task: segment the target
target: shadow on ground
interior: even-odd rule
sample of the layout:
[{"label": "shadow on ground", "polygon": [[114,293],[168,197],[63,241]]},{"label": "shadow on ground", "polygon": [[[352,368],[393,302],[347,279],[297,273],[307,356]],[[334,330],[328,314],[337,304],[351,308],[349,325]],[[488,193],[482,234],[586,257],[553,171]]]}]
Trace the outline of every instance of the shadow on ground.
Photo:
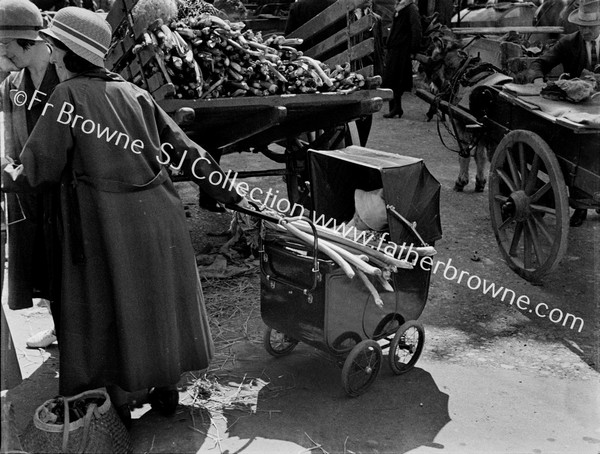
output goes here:
[{"label": "shadow on ground", "polygon": [[214,392],[207,400],[198,400],[194,405],[180,406],[180,411],[164,425],[164,419],[152,412],[143,416],[132,433],[137,452],[197,452],[212,448],[227,454],[257,452],[289,452],[290,446],[294,446],[296,450],[309,449],[319,445],[328,452],[385,452],[404,453],[421,446],[444,447],[434,442],[439,432],[450,420],[448,409],[449,396],[441,391],[429,373],[417,367],[406,375],[397,376],[384,364],[374,385],[363,395],[357,398],[347,398],[341,386],[340,369],[321,352],[301,344],[288,357],[273,359],[258,345],[242,342],[231,347],[235,366],[214,372],[213,389],[230,388],[239,398],[224,397],[224,404],[217,409],[216,400],[226,394]]}]

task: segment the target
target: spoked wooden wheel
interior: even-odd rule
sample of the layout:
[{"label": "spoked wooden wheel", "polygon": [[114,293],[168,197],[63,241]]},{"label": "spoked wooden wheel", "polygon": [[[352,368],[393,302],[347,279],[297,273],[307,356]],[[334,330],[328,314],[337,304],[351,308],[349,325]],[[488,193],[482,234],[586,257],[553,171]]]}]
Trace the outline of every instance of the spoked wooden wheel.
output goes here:
[{"label": "spoked wooden wheel", "polygon": [[265,349],[268,353],[275,357],[279,357],[287,355],[293,351],[297,345],[298,341],[277,330],[267,327],[264,332],[263,341]]},{"label": "spoked wooden wheel", "polygon": [[347,394],[351,397],[355,397],[364,393],[372,384],[376,378],[381,368],[382,352],[381,348],[378,343],[373,340],[369,339],[360,342],[353,348],[344,363],[342,371],[342,383]]},{"label": "spoked wooden wheel", "polygon": [[533,132],[522,130],[514,130],[506,135],[495,150],[490,170],[489,202],[492,226],[501,252],[511,269],[524,278],[535,282],[554,269],[563,257],[567,246],[568,222],[569,211],[567,190],[557,158],[544,140]]}]

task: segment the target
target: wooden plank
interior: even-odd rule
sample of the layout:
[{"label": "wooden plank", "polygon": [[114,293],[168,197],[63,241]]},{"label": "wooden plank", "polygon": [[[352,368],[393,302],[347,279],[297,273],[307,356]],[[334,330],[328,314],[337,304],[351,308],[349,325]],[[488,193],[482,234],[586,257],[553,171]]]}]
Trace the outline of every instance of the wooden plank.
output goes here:
[{"label": "wooden plank", "polygon": [[306,23],[294,31],[289,34],[288,38],[300,38],[305,39],[309,38],[315,34],[321,32],[338,21],[346,17],[346,13],[369,3],[369,0],[338,0],[333,4]]},{"label": "wooden plank", "polygon": [[157,91],[157,90],[165,84],[165,80],[162,74],[163,73],[154,73],[148,80],[147,78],[148,86],[148,91],[153,92]]},{"label": "wooden plank", "polygon": [[369,38],[352,47],[349,51],[345,51],[325,61],[324,63],[333,68],[336,65],[343,65],[347,62],[351,62],[365,57],[372,54],[375,50],[374,38]]},{"label": "wooden plank", "polygon": [[142,67],[146,65],[147,63],[155,58],[155,54],[154,51],[153,51],[148,48],[144,48],[139,54],[140,60]]},{"label": "wooden plank", "polygon": [[142,72],[142,68],[136,58],[127,67],[129,68],[132,78],[138,75],[139,74],[140,76]]},{"label": "wooden plank", "polygon": [[373,19],[371,15],[365,15],[357,21],[353,22],[346,28],[340,31],[309,49],[305,53],[306,55],[314,58],[318,58],[322,55],[343,44],[347,43],[348,39],[368,30],[373,26]]},{"label": "wooden plank", "polygon": [[537,33],[563,33],[564,31],[563,27],[553,26],[545,26],[541,27],[531,26],[513,26],[511,27],[476,27],[456,28],[452,28],[451,31],[457,35],[480,34],[505,34],[510,32],[514,32],[526,34]]},{"label": "wooden plank", "polygon": [[369,65],[367,66],[359,69],[355,71],[355,72],[364,76],[365,77],[372,77],[374,74],[374,67],[373,65]]},{"label": "wooden plank", "polygon": [[174,96],[175,92],[175,89],[173,84],[167,83],[159,88],[159,89],[153,92],[152,91],[152,95],[157,102],[164,99]]},{"label": "wooden plank", "polygon": [[109,12],[106,18],[107,22],[111,25],[113,32],[114,32],[127,16],[127,13],[131,11],[138,1],[139,0],[116,0]]}]

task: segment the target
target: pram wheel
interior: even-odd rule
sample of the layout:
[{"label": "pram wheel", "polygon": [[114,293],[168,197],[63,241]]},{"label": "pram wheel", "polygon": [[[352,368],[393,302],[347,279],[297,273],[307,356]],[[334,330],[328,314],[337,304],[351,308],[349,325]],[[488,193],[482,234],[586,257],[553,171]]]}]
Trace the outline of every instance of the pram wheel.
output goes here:
[{"label": "pram wheel", "polygon": [[350,352],[344,363],[342,371],[342,380],[343,386],[347,394],[351,397],[355,397],[364,393],[372,384],[376,378],[381,367],[382,351],[380,345],[372,339],[360,341]]},{"label": "pram wheel", "polygon": [[389,361],[390,367],[394,373],[398,375],[403,374],[409,371],[413,368],[420,356],[422,351],[425,338],[424,327],[415,321],[408,321],[399,328],[390,344],[389,351]]},{"label": "pram wheel", "polygon": [[277,330],[267,327],[264,333],[263,339],[265,348],[268,353],[275,357],[279,357],[284,356],[292,352],[297,345],[298,341]]}]

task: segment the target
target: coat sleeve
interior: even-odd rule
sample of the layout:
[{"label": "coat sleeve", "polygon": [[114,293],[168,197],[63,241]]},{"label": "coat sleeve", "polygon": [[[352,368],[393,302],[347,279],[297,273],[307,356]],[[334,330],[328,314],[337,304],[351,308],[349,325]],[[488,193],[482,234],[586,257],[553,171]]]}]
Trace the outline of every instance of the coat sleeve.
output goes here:
[{"label": "coat sleeve", "polygon": [[570,57],[570,55],[573,51],[569,34],[561,39],[550,49],[532,63],[530,68],[531,72],[535,74],[535,78],[544,76],[550,72],[555,67],[562,63],[563,65]]},{"label": "coat sleeve", "polygon": [[73,104],[70,96],[68,87],[57,86],[50,98],[45,112],[39,119],[31,133],[20,155],[20,160],[24,167],[23,175],[31,187],[45,187],[54,185],[59,183],[63,171],[68,163],[68,153],[73,147],[73,135],[69,124],[67,115],[61,114],[62,108],[66,103]]},{"label": "coat sleeve", "polygon": [[226,176],[220,167],[214,160],[207,151],[191,140],[171,118],[171,117],[155,103],[155,116],[161,142],[164,146],[160,149],[170,155],[170,162],[180,162],[186,150],[185,160],[183,161],[182,170],[186,178],[196,183],[215,200],[224,204],[239,203],[243,198],[236,192],[231,183],[226,183]]}]

